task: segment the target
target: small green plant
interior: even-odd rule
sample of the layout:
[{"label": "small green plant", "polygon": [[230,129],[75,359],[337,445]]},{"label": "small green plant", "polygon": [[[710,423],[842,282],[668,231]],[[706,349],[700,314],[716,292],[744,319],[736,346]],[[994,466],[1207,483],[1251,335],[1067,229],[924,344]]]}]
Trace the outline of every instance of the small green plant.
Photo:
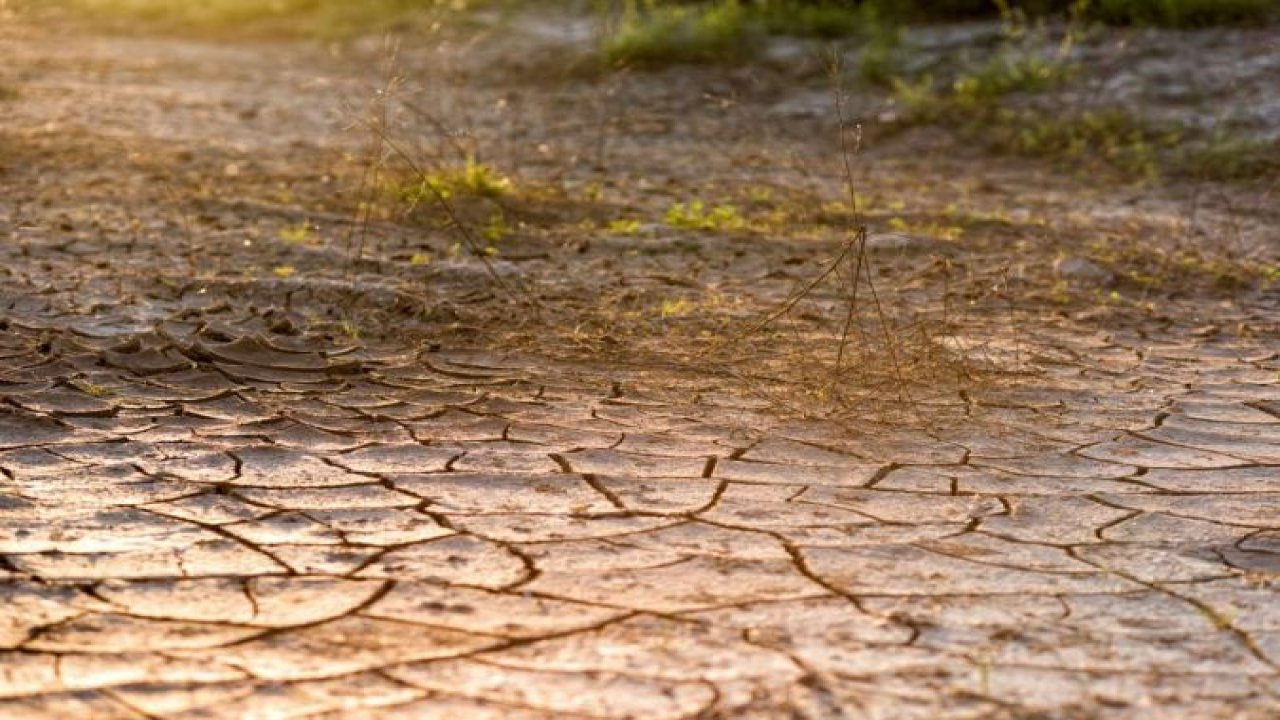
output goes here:
[{"label": "small green plant", "polygon": [[933,75],[927,74],[913,80],[897,76],[890,78],[894,101],[902,110],[904,120],[908,122],[930,123],[942,119],[950,110],[948,101],[939,91]]},{"label": "small green plant", "polygon": [[293,244],[307,244],[313,239],[312,228],[308,222],[303,222],[298,224],[280,229],[278,233],[279,237],[286,242]]},{"label": "small green plant", "polygon": [[665,320],[670,317],[676,317],[686,315],[692,312],[695,308],[694,304],[689,300],[685,298],[677,298],[673,299],[666,299],[661,302],[660,309],[660,317]]},{"label": "small green plant", "polygon": [[641,223],[635,219],[620,219],[611,220],[606,227],[609,232],[620,235],[633,235],[638,234],[641,228]]},{"label": "small green plant", "polygon": [[513,231],[502,212],[495,212],[490,215],[483,229],[483,236],[485,240],[491,244],[489,249],[492,248],[492,244],[500,241],[508,236]]},{"label": "small green plant", "polygon": [[84,379],[72,380],[71,385],[91,396],[97,398],[109,397],[117,394],[118,390],[114,387],[96,384]]},{"label": "small green plant", "polygon": [[666,224],[677,229],[704,231],[732,231],[747,228],[747,222],[734,205],[723,204],[709,207],[701,200],[696,200],[689,203],[678,203],[669,208],[664,217]]},{"label": "small green plant", "polygon": [[343,317],[340,323],[340,329],[343,334],[353,341],[358,341],[361,335],[359,324],[351,317]]},{"label": "small green plant", "polygon": [[495,199],[503,197],[514,187],[511,180],[488,165],[477,161],[473,156],[468,155],[461,167],[449,167],[428,173],[405,188],[404,194],[408,200],[415,201],[434,199],[437,194],[446,199],[458,196],[466,196]]},{"label": "small green plant", "polygon": [[1015,53],[1005,52],[997,54],[973,71],[962,75],[953,81],[951,90],[953,100],[964,105],[977,105],[1014,93],[1035,93],[1047,91],[1066,83],[1076,71],[1075,67],[1067,64],[1060,59],[1049,58],[1037,53]]}]

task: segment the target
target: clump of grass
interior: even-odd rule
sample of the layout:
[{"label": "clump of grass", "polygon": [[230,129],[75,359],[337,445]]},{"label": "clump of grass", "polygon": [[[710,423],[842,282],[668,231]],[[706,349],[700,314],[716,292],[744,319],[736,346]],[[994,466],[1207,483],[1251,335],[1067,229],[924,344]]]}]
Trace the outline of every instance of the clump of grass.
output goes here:
[{"label": "clump of grass", "polygon": [[621,235],[635,235],[639,233],[642,226],[639,220],[632,218],[618,218],[608,222],[605,229],[611,233]]},{"label": "clump of grass", "polygon": [[[860,65],[864,78],[886,86],[895,66],[896,35],[904,21],[948,20],[998,14],[1026,25],[1028,18],[1062,13],[1074,23],[1086,20],[1125,25],[1151,25],[1184,28],[1218,25],[1261,24],[1278,15],[1274,0],[869,0],[855,3],[832,0],[707,0],[703,2],[665,2],[661,0],[627,0],[618,21],[607,32],[603,44],[604,57],[612,65],[659,66],[679,63],[738,62],[748,58],[769,34],[829,39],[861,35],[868,39]],[[1005,55],[969,78],[977,84],[963,91],[975,94],[1002,94],[1040,84],[1049,86],[1059,81],[1061,67],[1044,58],[1024,57],[1015,62]]]},{"label": "clump of grass", "polygon": [[696,200],[689,203],[676,203],[666,213],[664,219],[668,226],[679,229],[702,231],[730,231],[741,230],[747,227],[748,223],[735,206],[723,204],[709,207],[701,200]]},{"label": "clump of grass", "polygon": [[912,118],[933,121],[945,116],[954,117],[957,113],[967,115],[985,111],[1008,95],[1041,93],[1067,84],[1076,75],[1078,68],[1069,59],[1071,49],[1081,30],[1080,7],[1073,8],[1067,28],[1054,53],[1045,50],[1048,40],[1043,29],[1030,27],[1024,15],[1014,11],[1002,0],[1000,4],[1003,10],[1002,40],[998,49],[980,63],[965,68],[954,76],[948,85],[939,85],[930,74],[910,81],[897,76],[889,79],[898,99]]},{"label": "clump of grass", "polygon": [[605,58],[612,65],[656,66],[677,63],[726,62],[744,59],[749,52],[756,29],[748,20],[746,9],[736,0],[727,0],[713,5],[669,6],[650,1],[641,6],[632,0],[628,4],[617,27],[605,38],[603,50]]},{"label": "clump of grass", "polygon": [[736,62],[747,59],[768,35],[783,35],[806,38],[831,39],[867,33],[883,23],[878,20],[881,14],[876,3],[854,4],[832,0],[718,0],[714,2],[686,3],[628,0],[617,23],[607,32],[603,45],[605,59],[613,65],[658,66],[681,63]]},{"label": "clump of grass", "polygon": [[284,241],[291,244],[310,244],[314,239],[312,226],[307,221],[294,225],[282,228],[278,232],[278,236]]},{"label": "clump of grass", "polygon": [[1187,147],[1174,163],[1174,171],[1178,174],[1193,178],[1209,180],[1249,180],[1280,175],[1280,142],[1235,137],[1222,133],[1215,133],[1207,142]]},{"label": "clump of grass", "polygon": [[9,85],[0,83],[0,102],[14,101],[19,98],[19,93],[17,89]]},{"label": "clump of grass", "polygon": [[484,250],[490,254],[497,254],[494,245],[509,236],[514,231],[505,216],[500,212],[493,212],[489,217],[485,224],[482,234],[484,238],[489,244]]},{"label": "clump of grass", "polygon": [[895,100],[905,111],[907,121],[926,122],[967,117],[977,114],[989,113],[1003,97],[1013,94],[1031,94],[1043,92],[1067,83],[1077,70],[1074,66],[1039,55],[1018,55],[999,53],[972,71],[961,73],[947,86],[941,88],[933,75],[926,75],[911,81],[895,75],[888,82],[893,87]]},{"label": "clump of grass", "polygon": [[662,300],[659,310],[660,318],[664,320],[668,318],[688,315],[696,309],[695,304],[686,298],[670,298]]},{"label": "clump of grass", "polygon": [[[1040,111],[999,109],[980,122],[986,140],[994,149],[1022,155],[1072,162],[1085,169],[1093,169],[1099,165],[1112,167],[1131,177],[1153,178],[1159,174],[1159,151],[1167,151],[1178,146],[1184,136],[1179,129],[1160,128],[1143,121],[1130,112],[1119,109],[1088,111],[1065,115]],[[971,133],[980,127],[971,124]]]},{"label": "clump of grass", "polygon": [[1071,44],[1080,28],[1078,22],[1087,5],[1077,3],[1057,54],[1048,54],[1036,48],[1044,39],[1035,37],[1018,13],[1006,12],[1003,46],[985,61],[960,73],[947,85],[927,75],[912,80],[897,76],[891,77],[894,99],[902,109],[903,122],[941,123],[960,128],[962,135],[981,141],[994,151],[1049,159],[1087,171],[1110,168],[1129,178],[1150,180],[1167,173],[1209,180],[1233,180],[1259,178],[1280,168],[1280,154],[1268,144],[1220,135],[1206,139],[1184,125],[1153,123],[1124,108],[1101,108],[1070,112],[1051,111],[1034,107],[1009,107],[1004,98],[1013,95],[1033,95],[1066,85],[1079,70],[1067,60]]},{"label": "clump of grass", "polygon": [[1280,147],[1276,143],[1221,134],[1208,138],[1197,138],[1191,129],[1175,124],[1160,125],[1146,120],[1126,109],[1112,108],[1063,114],[1031,109],[997,109],[970,120],[963,131],[984,140],[993,150],[1071,163],[1085,171],[1108,167],[1130,178],[1151,180],[1161,176],[1183,177],[1209,181],[1242,181],[1268,177],[1280,171]]},{"label": "clump of grass", "polygon": [[1280,11],[1274,0],[860,0],[720,0],[640,0],[627,0],[625,12],[633,16],[649,15],[657,22],[680,14],[687,18],[731,8],[745,20],[770,33],[831,39],[863,33],[869,23],[882,22],[897,24],[908,22],[949,21],[981,17],[1016,15],[1023,18],[1042,18],[1054,15],[1070,15],[1107,24],[1189,28],[1228,25],[1262,24],[1276,18]]},{"label": "clump of grass", "polygon": [[1183,292],[1194,289],[1234,293],[1260,287],[1268,287],[1280,280],[1280,274],[1275,266],[1255,258],[1235,256],[1228,253],[1210,251],[1198,245],[1183,244],[1167,247],[1131,237],[1103,237],[1087,243],[1087,255],[1093,260],[1113,271],[1122,289],[1126,287],[1146,292]]},{"label": "clump of grass", "polygon": [[1067,83],[1076,71],[1075,66],[1040,54],[1020,54],[998,53],[976,69],[955,79],[952,84],[953,98],[958,102],[969,104],[983,103],[1014,93],[1034,93],[1043,92]]},{"label": "clump of grass", "polygon": [[513,188],[512,180],[491,166],[477,161],[474,156],[468,155],[462,165],[443,168],[424,174],[404,189],[403,194],[407,200],[416,201],[433,198],[437,196],[447,199],[459,196],[493,199],[498,199],[508,194]]}]

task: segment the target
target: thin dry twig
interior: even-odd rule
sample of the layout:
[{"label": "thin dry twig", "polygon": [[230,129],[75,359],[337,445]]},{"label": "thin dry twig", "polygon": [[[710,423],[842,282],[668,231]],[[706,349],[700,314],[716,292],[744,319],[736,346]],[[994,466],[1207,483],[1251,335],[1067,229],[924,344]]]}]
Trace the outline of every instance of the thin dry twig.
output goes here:
[{"label": "thin dry twig", "polygon": [[[377,191],[378,178],[385,163],[384,143],[382,139],[386,132],[389,117],[388,108],[389,99],[399,82],[395,69],[399,52],[399,43],[388,37],[385,41],[385,56],[383,62],[384,81],[375,93],[375,100],[370,109],[371,118],[361,121],[368,127],[381,129],[370,134],[370,144],[367,151],[368,160],[363,170],[357,192],[357,201],[353,221],[343,238],[349,260],[347,270],[348,276],[355,265],[363,256],[367,245],[370,226],[372,222],[373,198]],[[358,232],[358,239],[354,253],[351,246]]]},{"label": "thin dry twig", "polygon": [[853,159],[861,147],[861,125],[856,126],[856,142],[851,152],[847,138],[848,123],[845,111],[841,82],[839,56],[833,53],[831,65],[842,160],[845,176],[845,182],[855,226],[853,242],[857,246],[856,263],[853,274],[844,326],[841,333],[834,373],[840,372],[850,330],[858,311],[858,299],[859,277],[865,277],[881,329],[897,383],[898,399],[907,399],[906,385],[898,355],[895,340],[871,275],[866,250],[868,230],[862,218],[857,198],[856,185],[853,169]]},{"label": "thin dry twig", "polygon": [[701,352],[700,357],[751,337],[785,317],[790,317],[800,303],[813,296],[818,289],[832,277],[845,278],[844,310],[838,334],[834,363],[830,368],[830,379],[821,394],[839,391],[845,374],[849,369],[847,359],[855,332],[863,339],[859,344],[862,351],[864,368],[872,367],[867,357],[872,344],[863,332],[860,317],[862,287],[865,282],[892,371],[893,382],[898,400],[908,400],[907,384],[893,325],[874,284],[867,249],[869,232],[863,218],[856,190],[854,160],[861,148],[861,125],[852,126],[854,143],[850,144],[850,125],[845,111],[838,58],[832,57],[831,68],[845,188],[853,215],[853,229],[834,256],[816,275],[792,290],[779,305],[744,330],[723,342]]},{"label": "thin dry twig", "polygon": [[[867,228],[862,220],[852,179],[852,167],[847,143],[843,109],[843,101],[838,85],[835,91],[835,98],[839,119],[839,130],[842,155],[846,176],[850,205],[856,230],[853,240],[856,246],[856,264],[849,283],[849,300],[837,350],[835,365],[833,375],[838,375],[843,367],[843,360],[851,329],[857,316],[859,284],[866,255]],[[861,127],[858,125],[855,144],[853,152],[857,153],[861,146]]]}]

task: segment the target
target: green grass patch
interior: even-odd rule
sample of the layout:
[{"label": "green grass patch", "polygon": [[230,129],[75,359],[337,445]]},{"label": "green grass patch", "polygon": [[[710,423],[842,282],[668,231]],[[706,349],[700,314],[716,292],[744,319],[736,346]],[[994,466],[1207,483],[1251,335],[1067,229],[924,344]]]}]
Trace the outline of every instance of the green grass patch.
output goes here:
[{"label": "green grass patch", "polygon": [[952,82],[952,101],[968,104],[977,104],[991,101],[1010,94],[1043,92],[1066,84],[1076,72],[1077,68],[1060,60],[1033,53],[998,53],[973,71],[963,74]]},{"label": "green grass patch", "polygon": [[1176,160],[1173,169],[1179,175],[1197,179],[1216,180],[1249,180],[1280,176],[1280,142],[1233,137],[1226,134],[1215,134],[1206,142],[1187,147]]},{"label": "green grass patch", "polygon": [[1268,176],[1280,170],[1280,145],[1248,140],[1221,133],[1210,136],[1181,124],[1152,123],[1128,108],[1101,108],[1078,111],[1061,111],[1038,107],[1030,102],[1010,102],[1012,96],[1031,96],[1069,84],[1080,68],[1065,61],[1065,50],[1078,30],[1073,23],[1058,53],[1045,53],[1043,39],[1026,32],[1026,24],[1006,17],[1005,41],[989,58],[958,73],[948,84],[927,75],[912,80],[893,75],[890,79],[902,122],[946,125],[998,152],[1049,159],[1082,172],[1110,169],[1129,179],[1153,179],[1166,175],[1217,181],[1249,180]]},{"label": "green grass patch", "polygon": [[1076,66],[1033,52],[1015,52],[1002,50],[977,67],[960,73],[947,84],[940,83],[930,74],[910,81],[899,76],[891,76],[888,83],[893,87],[895,99],[910,121],[929,122],[988,114],[999,105],[1002,98],[1010,95],[1040,93],[1067,84],[1077,71]]},{"label": "green grass patch", "polygon": [[854,3],[831,0],[720,0],[713,2],[675,3],[656,0],[627,0],[616,20],[608,25],[603,42],[605,59],[614,65],[661,66],[680,63],[727,63],[748,60],[761,46],[761,42],[772,34],[825,40],[858,35],[871,36],[883,23],[878,3]]},{"label": "green grass patch", "polygon": [[1280,174],[1280,144],[1223,135],[1206,138],[1183,125],[1152,123],[1126,109],[1114,108],[1065,113],[1043,110],[996,108],[963,115],[962,134],[983,143],[994,151],[1046,159],[1081,172],[1114,171],[1124,178],[1135,180],[1153,180],[1164,177],[1223,182],[1258,180]]},{"label": "green grass patch", "polygon": [[982,143],[995,152],[1048,159],[1085,172],[1110,169],[1129,179],[1154,179],[1165,176],[1217,181],[1252,180],[1280,174],[1280,143],[1240,138],[1224,132],[1208,135],[1181,124],[1150,122],[1128,108],[1102,108],[1079,111],[1058,111],[1034,107],[1010,107],[1007,96],[1042,92],[1069,83],[1077,68],[1036,55],[998,55],[971,71],[959,74],[950,84],[941,84],[929,75],[914,80],[892,77],[894,99],[901,110],[900,121],[905,124],[935,124],[955,128],[962,136]]},{"label": "green grass patch", "polygon": [[906,114],[906,120],[917,122],[932,122],[986,114],[999,105],[1001,99],[1009,95],[1039,93],[1065,85],[1078,72],[1075,66],[1034,54],[1013,54],[1001,52],[971,71],[961,73],[945,86],[929,74],[911,81],[895,75],[889,77],[888,82],[893,89],[895,100]]},{"label": "green grass patch", "polygon": [[746,8],[738,2],[729,0],[713,5],[675,6],[629,2],[615,28],[608,32],[603,43],[604,58],[612,65],[657,66],[680,63],[729,62],[741,61],[748,56],[758,29],[749,20]]},{"label": "green grass patch", "polygon": [[1280,280],[1280,273],[1275,266],[1260,260],[1233,256],[1223,253],[1208,251],[1200,247],[1183,245],[1168,247],[1133,237],[1102,237],[1086,244],[1086,253],[1089,258],[1113,271],[1121,288],[1153,292],[1185,292],[1192,289],[1199,289],[1233,293],[1260,287],[1269,287]]},{"label": "green grass patch", "polygon": [[447,200],[459,196],[493,199],[500,199],[513,189],[513,181],[489,165],[476,161],[474,157],[467,157],[461,165],[441,168],[430,172],[403,187],[402,195],[409,201],[434,201],[438,196]]},{"label": "green grass patch", "polygon": [[[770,34],[826,39],[859,36],[868,41],[861,62],[865,78],[884,85],[892,74],[895,47],[894,34],[903,23],[954,20],[976,17],[1002,17],[1007,21],[1027,23],[1028,19],[1056,15],[1076,21],[1096,21],[1110,24],[1190,28],[1223,25],[1255,25],[1267,23],[1279,15],[1276,0],[706,0],[697,2],[662,0],[627,0],[608,23],[602,43],[603,54],[610,64],[649,67],[683,63],[730,63],[748,60]],[[988,80],[1024,84],[1050,78],[1051,64],[1047,62],[1038,67],[990,67]],[[1029,71],[1021,78],[1013,71]],[[601,0],[601,7],[614,5]]]},{"label": "green grass patch", "polygon": [[749,223],[735,206],[726,204],[707,206],[701,199],[686,203],[676,203],[665,213],[664,220],[668,226],[678,229],[702,231],[734,231],[746,229]]},{"label": "green grass patch", "polygon": [[1025,156],[1047,158],[1087,171],[1109,168],[1117,170],[1123,175],[1135,179],[1153,179],[1161,174],[1160,156],[1174,150],[1183,139],[1182,131],[1156,127],[1123,110],[1115,109],[1063,114],[1032,110],[1000,109],[970,121],[967,133],[981,137],[992,149]]},{"label": "green grass patch", "polygon": [[1280,9],[1273,0],[694,0],[624,0],[624,11],[635,14],[660,13],[671,10],[698,13],[737,6],[748,18],[770,33],[829,38],[842,37],[861,33],[870,18],[898,23],[948,21],[982,18],[1018,16],[1024,18],[1072,15],[1108,24],[1189,28],[1225,25],[1257,25],[1277,19]]},{"label": "green grass patch", "polygon": [[610,221],[606,224],[605,228],[608,232],[619,235],[635,235],[639,234],[642,228],[642,224],[639,220],[632,218],[618,218]]}]

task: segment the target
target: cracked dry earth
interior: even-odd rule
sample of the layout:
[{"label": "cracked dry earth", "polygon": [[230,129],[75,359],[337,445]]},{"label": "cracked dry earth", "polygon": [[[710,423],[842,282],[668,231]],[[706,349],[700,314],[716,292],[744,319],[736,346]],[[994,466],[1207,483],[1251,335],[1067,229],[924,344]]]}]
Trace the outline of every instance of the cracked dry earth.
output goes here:
[{"label": "cracked dry earth", "polygon": [[[1276,718],[1280,713],[1280,367],[1273,336],[1241,339],[1166,323],[1105,333],[1034,332],[1072,349],[1033,382],[936,400],[937,422],[915,426],[866,423],[857,433],[819,421],[789,418],[733,387],[692,400],[625,389],[611,370],[437,343],[349,338],[312,329],[299,313],[199,291],[138,304],[110,273],[77,273],[103,250],[87,235],[53,221],[61,198],[6,223],[0,368],[0,718],[24,718]],[[1275,305],[1238,310],[1241,323],[1274,317]],[[47,93],[84,91],[52,74]]]}]

